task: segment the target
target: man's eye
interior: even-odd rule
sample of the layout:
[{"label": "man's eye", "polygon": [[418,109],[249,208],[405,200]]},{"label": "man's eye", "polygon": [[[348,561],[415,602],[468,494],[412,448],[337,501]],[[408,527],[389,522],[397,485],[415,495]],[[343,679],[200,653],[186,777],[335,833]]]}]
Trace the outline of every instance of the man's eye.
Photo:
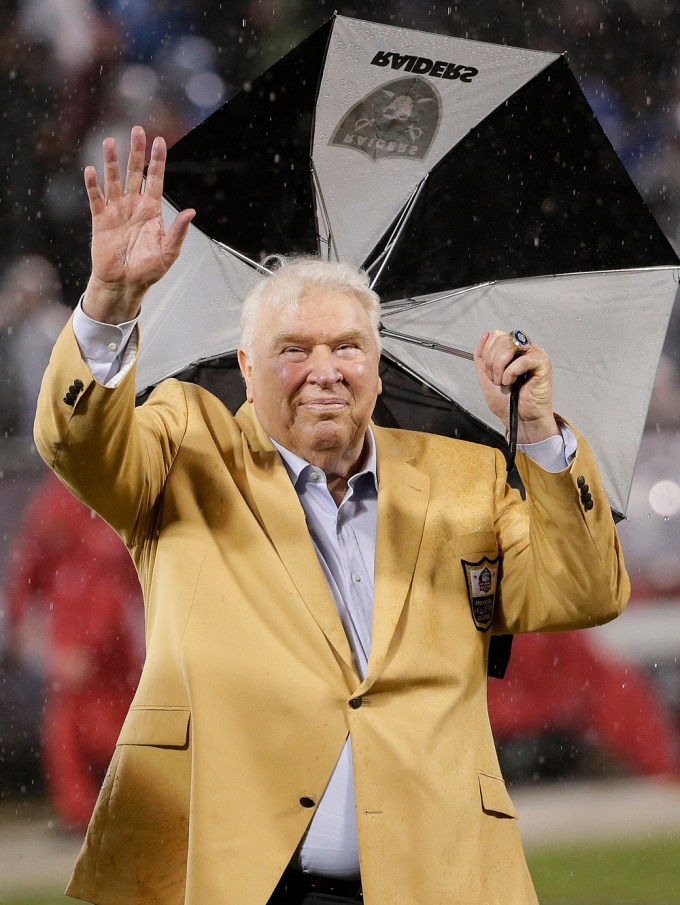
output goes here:
[{"label": "man's eye", "polygon": [[305,356],[305,350],[300,347],[286,347],[282,350],[282,354],[289,356]]},{"label": "man's eye", "polygon": [[344,343],[336,346],[336,352],[347,354],[348,353],[353,353],[358,351],[358,346],[353,343]]}]

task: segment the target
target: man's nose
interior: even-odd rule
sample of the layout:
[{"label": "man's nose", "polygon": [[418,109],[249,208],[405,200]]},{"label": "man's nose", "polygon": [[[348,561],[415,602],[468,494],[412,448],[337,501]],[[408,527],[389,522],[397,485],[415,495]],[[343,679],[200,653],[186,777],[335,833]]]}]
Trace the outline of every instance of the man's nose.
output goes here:
[{"label": "man's nose", "polygon": [[330,386],[344,379],[337,367],[331,349],[324,347],[320,347],[313,350],[309,362],[310,366],[307,381],[323,386]]}]

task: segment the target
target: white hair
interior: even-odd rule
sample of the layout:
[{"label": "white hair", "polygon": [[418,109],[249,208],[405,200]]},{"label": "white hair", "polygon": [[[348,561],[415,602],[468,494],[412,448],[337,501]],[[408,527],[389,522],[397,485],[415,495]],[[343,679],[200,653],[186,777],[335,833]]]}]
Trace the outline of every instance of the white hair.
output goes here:
[{"label": "white hair", "polygon": [[379,296],[370,288],[366,272],[346,263],[333,261],[325,261],[315,256],[297,255],[274,255],[265,260],[264,265],[268,267],[275,266],[272,273],[260,281],[248,294],[243,303],[241,313],[241,325],[242,329],[241,344],[249,358],[253,359],[254,336],[257,318],[264,305],[268,304],[278,307],[288,306],[294,309],[304,297],[316,291],[354,294],[367,313],[379,347],[381,347],[379,331],[381,312]]}]

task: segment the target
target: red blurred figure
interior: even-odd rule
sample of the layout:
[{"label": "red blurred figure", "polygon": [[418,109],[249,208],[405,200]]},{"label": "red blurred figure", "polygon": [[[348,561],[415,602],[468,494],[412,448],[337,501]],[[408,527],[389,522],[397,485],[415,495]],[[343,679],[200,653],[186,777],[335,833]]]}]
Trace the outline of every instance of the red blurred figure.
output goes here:
[{"label": "red blurred figure", "polygon": [[109,526],[76,499],[50,474],[30,501],[9,557],[7,596],[11,645],[19,656],[34,663],[39,659],[45,683],[45,706],[42,725],[42,757],[47,787],[59,819],[68,827],[82,830],[87,824],[121,726],[140,675],[143,653],[143,608],[141,591],[135,570],[125,546]]},{"label": "red blurred figure", "polygon": [[495,738],[500,744],[526,738],[536,739],[554,732],[573,739],[586,738],[599,749],[612,755],[632,773],[645,775],[676,774],[679,768],[678,743],[673,717],[659,699],[651,684],[639,669],[600,651],[580,632],[520,635],[514,638],[512,659],[504,681],[489,681],[489,711]]}]

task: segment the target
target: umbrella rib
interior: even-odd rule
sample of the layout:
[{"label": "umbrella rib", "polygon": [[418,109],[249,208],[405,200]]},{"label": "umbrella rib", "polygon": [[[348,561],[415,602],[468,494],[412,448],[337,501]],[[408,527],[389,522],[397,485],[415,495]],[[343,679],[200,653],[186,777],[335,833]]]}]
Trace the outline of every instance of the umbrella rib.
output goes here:
[{"label": "umbrella rib", "polygon": [[330,260],[331,256],[331,245],[337,261],[339,258],[338,251],[335,242],[328,212],[320,182],[313,159],[310,162],[313,181],[316,191],[319,203],[319,209],[321,213],[327,233],[327,237],[325,240],[317,231],[317,237],[320,243],[325,243],[327,247],[327,259]]},{"label": "umbrella rib", "polygon": [[468,360],[473,361],[474,357],[472,353],[450,346],[440,343],[434,340],[390,330],[386,328],[381,324],[379,331],[382,337],[394,339],[439,351]]},{"label": "umbrella rib", "polygon": [[233,248],[218,240],[212,240],[217,245],[253,268],[266,275],[271,275],[273,271],[269,268],[266,267]]},{"label": "umbrella rib", "polygon": [[392,234],[388,240],[383,251],[367,269],[368,272],[380,262],[380,266],[377,272],[370,282],[370,288],[374,287],[382,272],[393,250],[403,231],[411,213],[428,177],[426,174],[419,184],[415,188],[400,214]]},{"label": "umbrella rib", "polygon": [[454,298],[454,297],[463,293],[467,293],[471,290],[479,287],[472,286],[423,297],[411,297],[382,302],[381,306],[383,311],[383,316],[390,316],[442,301]]}]

